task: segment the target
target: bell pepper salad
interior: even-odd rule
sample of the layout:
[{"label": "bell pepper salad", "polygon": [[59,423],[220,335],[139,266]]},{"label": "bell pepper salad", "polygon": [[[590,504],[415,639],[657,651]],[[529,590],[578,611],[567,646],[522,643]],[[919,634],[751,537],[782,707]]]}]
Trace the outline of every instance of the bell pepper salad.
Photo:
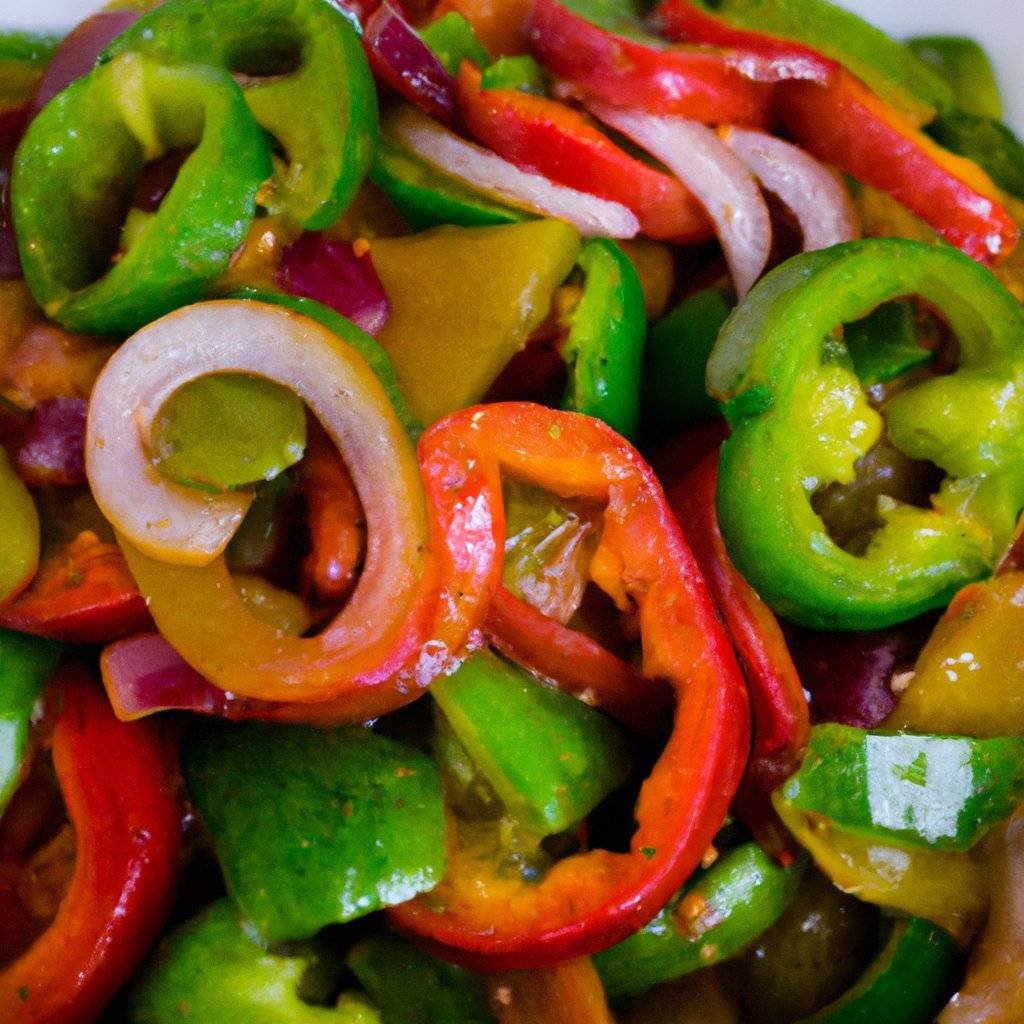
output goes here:
[{"label": "bell pepper salad", "polygon": [[996,76],[982,48],[962,37],[893,40],[830,0],[125,0],[90,17],[62,38],[0,30],[0,974],[0,1019],[7,1024],[854,1024],[1008,1024],[1024,1019],[1024,527],[1024,145],[1004,123]]}]

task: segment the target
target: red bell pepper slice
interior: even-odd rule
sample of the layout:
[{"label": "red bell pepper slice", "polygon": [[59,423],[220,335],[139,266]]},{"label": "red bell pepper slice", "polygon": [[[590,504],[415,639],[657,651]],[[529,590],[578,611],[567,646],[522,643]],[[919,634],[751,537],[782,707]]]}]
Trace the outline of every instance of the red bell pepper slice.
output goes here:
[{"label": "red bell pepper slice", "polygon": [[96,643],[108,641],[144,627],[150,622],[146,603],[139,591],[116,544],[104,542],[93,532],[85,530],[64,548],[45,558],[31,585],[9,605],[0,610],[0,627],[76,643]]},{"label": "red bell pepper slice", "polygon": [[840,68],[840,63],[801,43],[752,30],[737,28],[725,20],[697,7],[688,0],[663,0],[654,10],[654,21],[662,35],[675,42],[702,43],[747,53],[749,59],[745,63],[737,55],[737,66],[753,77],[770,81],[798,79],[826,84]]},{"label": "red bell pepper slice", "polygon": [[51,693],[56,714],[52,739],[53,765],[76,836],[77,854],[72,882],[51,925],[23,954],[0,971],[0,1005],[9,1024],[90,1024],[133,971],[158,933],[170,901],[178,865],[181,829],[176,760],[172,746],[147,723],[119,723],[102,694],[81,667],[68,666],[57,675]]},{"label": "red bell pepper slice", "polygon": [[743,665],[754,711],[754,740],[752,754],[736,802],[736,808],[768,853],[789,861],[787,835],[770,806],[770,794],[798,768],[809,739],[810,717],[807,699],[777,618],[730,561],[718,524],[716,506],[718,454],[716,450],[669,491],[668,498],[705,577]]},{"label": "red bell pepper slice", "polygon": [[777,107],[785,127],[799,144],[817,158],[834,164],[856,179],[888,193],[954,245],[982,264],[994,266],[1014,250],[1021,231],[1001,202],[997,187],[977,165],[938,146],[907,118],[887,105],[855,76],[840,68],[827,85],[796,81],[778,84]]},{"label": "red bell pepper slice", "polygon": [[573,13],[557,0],[536,0],[529,16],[527,34],[532,52],[550,71],[586,95],[617,106],[643,110],[651,113],[680,115],[710,124],[742,124],[762,126],[769,120],[772,86],[750,79],[734,67],[736,57],[706,49],[678,47],[658,48],[617,36]]},{"label": "red bell pepper slice", "polygon": [[630,156],[599,130],[587,116],[557,101],[513,90],[482,90],[480,71],[465,61],[458,74],[459,109],[470,135],[521,169],[543,175],[556,182],[625,205],[638,216],[643,233],[652,238],[688,242],[707,240],[712,235],[711,226],[699,202],[679,180]]},{"label": "red bell pepper slice", "polygon": [[648,678],[630,664],[608,651],[589,636],[565,626],[518,598],[503,586],[494,595],[484,625],[484,631],[492,644],[509,658],[554,681],[559,687],[604,710],[630,728],[646,736],[662,736],[670,714],[671,692],[661,681]]},{"label": "red bell pepper slice", "polygon": [[699,864],[722,821],[743,770],[749,736],[749,707],[740,671],[703,579],[653,473],[631,446],[598,420],[522,402],[463,409],[436,423],[420,440],[421,469],[452,581],[445,600],[461,615],[491,604],[501,582],[504,524],[501,471],[567,498],[578,498],[604,505],[603,530],[597,553],[606,587],[611,566],[627,601],[637,607],[646,676],[666,679],[677,696],[672,732],[640,795],[635,814],[638,825],[627,854],[596,850],[565,858],[538,883],[479,878],[488,865],[461,852],[456,838],[447,875],[437,889],[390,911],[395,924],[431,943],[443,956],[483,969],[513,969],[545,966],[607,947],[645,924]]},{"label": "red bell pepper slice", "polygon": [[304,562],[302,570],[304,589],[311,589],[316,598],[327,603],[341,602],[350,594],[357,581],[365,550],[366,526],[361,504],[352,478],[344,462],[321,428],[311,422],[305,453],[299,468],[299,483],[306,502],[311,551]]}]

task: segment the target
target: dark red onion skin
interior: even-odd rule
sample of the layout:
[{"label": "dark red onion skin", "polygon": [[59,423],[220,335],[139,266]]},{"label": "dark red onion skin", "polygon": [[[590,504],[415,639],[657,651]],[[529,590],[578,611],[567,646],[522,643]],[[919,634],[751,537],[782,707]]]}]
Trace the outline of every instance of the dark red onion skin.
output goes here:
[{"label": "dark red onion skin", "polygon": [[22,277],[22,272],[12,218],[10,194],[10,167],[0,162],[0,280],[16,279]]},{"label": "dark red onion skin", "polygon": [[368,253],[356,256],[351,243],[331,239],[319,233],[305,233],[292,245],[283,249],[281,265],[277,275],[277,284],[290,294],[313,299],[333,309],[350,320],[368,334],[377,335],[384,326],[389,316],[388,300]]},{"label": "dark red onion skin", "polygon": [[33,408],[25,440],[17,454],[16,465],[19,473],[29,485],[57,484],[72,485],[85,483],[84,446],[86,419],[88,405],[84,399],[75,397],[58,397],[42,401]]},{"label": "dark red onion skin", "polygon": [[457,109],[457,89],[455,80],[413,28],[388,0],[384,0],[366,21],[363,43],[370,65],[376,77],[430,116],[449,124],[454,123]]},{"label": "dark red onion skin", "polygon": [[897,704],[898,698],[889,687],[893,674],[911,667],[934,626],[935,615],[927,615],[884,630],[868,632],[817,632],[790,625],[786,625],[786,635],[792,657],[804,686],[811,695],[810,707],[813,722],[835,722],[863,729],[878,728]]},{"label": "dark red onion skin", "polygon": [[46,103],[70,84],[91,71],[100,55],[110,42],[141,17],[141,11],[127,9],[102,11],[84,20],[60,43],[40,82],[30,107],[30,116],[34,116]]}]

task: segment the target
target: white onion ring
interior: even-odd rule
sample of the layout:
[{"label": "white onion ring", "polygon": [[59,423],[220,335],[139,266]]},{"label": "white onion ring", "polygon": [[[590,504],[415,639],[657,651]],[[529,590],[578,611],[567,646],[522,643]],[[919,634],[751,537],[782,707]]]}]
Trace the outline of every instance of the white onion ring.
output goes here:
[{"label": "white onion ring", "polygon": [[705,208],[723,248],[737,294],[742,299],[765,269],[770,253],[772,236],[770,214],[756,181],[738,157],[721,141],[713,130],[697,122],[677,116],[661,116],[590,102],[587,107],[601,120],[629,138],[659,160],[691,190]]},{"label": "white onion ring", "polygon": [[467,141],[413,108],[405,107],[393,111],[385,121],[386,131],[422,161],[492,198],[517,208],[567,221],[575,226],[584,237],[632,238],[639,233],[640,225],[634,213],[623,205],[554,183],[542,175],[526,172],[489,150]]},{"label": "white onion ring", "polygon": [[758,180],[766,190],[776,195],[794,214],[802,231],[804,251],[820,249],[855,239],[858,235],[857,221],[851,198],[839,175],[795,145],[761,131],[729,126],[719,128],[719,135]]}]

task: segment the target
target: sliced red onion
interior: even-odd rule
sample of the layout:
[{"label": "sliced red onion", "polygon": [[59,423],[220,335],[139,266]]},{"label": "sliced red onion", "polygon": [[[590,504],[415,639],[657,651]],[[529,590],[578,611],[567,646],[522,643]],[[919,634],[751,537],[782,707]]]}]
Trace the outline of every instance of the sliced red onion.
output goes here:
[{"label": "sliced red onion", "polygon": [[215,687],[187,663],[158,632],[138,635],[114,642],[105,648],[101,660],[103,680],[117,717],[123,720],[132,720],[165,710],[182,710],[228,718],[246,718],[246,703]]},{"label": "sliced red onion", "polygon": [[100,11],[80,23],[59,45],[42,77],[30,107],[30,116],[34,116],[46,103],[70,84],[93,69],[100,55],[110,42],[141,17],[141,10],[120,9]]},{"label": "sliced red onion", "polygon": [[421,160],[474,189],[508,205],[535,213],[565,220],[574,225],[586,237],[631,238],[639,233],[639,223],[632,211],[617,203],[553,183],[544,176],[523,171],[490,151],[467,141],[412,108],[403,108],[392,113],[386,123],[388,133]]},{"label": "sliced red onion", "polygon": [[21,266],[12,219],[10,193],[10,167],[0,164],[0,280],[17,278],[22,276]]},{"label": "sliced red onion", "polygon": [[277,274],[277,284],[290,294],[313,299],[333,309],[350,320],[367,333],[376,336],[390,317],[388,300],[368,253],[357,256],[351,243],[333,240],[319,233],[304,233],[294,244],[283,248],[280,268]]},{"label": "sliced red onion", "polygon": [[29,103],[24,103],[5,105],[0,105],[0,149],[13,149],[18,141],[27,122]]},{"label": "sliced red onion", "polygon": [[362,43],[374,73],[402,96],[431,116],[452,124],[457,107],[456,81],[415,30],[387,0],[383,1],[367,20]]},{"label": "sliced red onion", "polygon": [[858,234],[857,221],[851,198],[839,175],[795,145],[761,131],[729,126],[719,129],[720,137],[760,182],[764,189],[778,196],[794,215],[800,225],[804,251],[821,249],[856,238]]},{"label": "sliced red onion", "polygon": [[674,116],[660,116],[617,108],[592,101],[588,107],[601,120],[629,138],[659,160],[691,190],[704,207],[714,226],[728,262],[736,292],[741,299],[758,279],[767,264],[772,242],[771,220],[767,205],[751,173],[711,129],[697,122]]},{"label": "sliced red onion", "polygon": [[84,465],[84,446],[87,410],[87,401],[76,397],[57,397],[40,402],[32,411],[28,431],[16,459],[18,473],[31,485],[55,484],[68,485],[84,483],[86,479]]}]

